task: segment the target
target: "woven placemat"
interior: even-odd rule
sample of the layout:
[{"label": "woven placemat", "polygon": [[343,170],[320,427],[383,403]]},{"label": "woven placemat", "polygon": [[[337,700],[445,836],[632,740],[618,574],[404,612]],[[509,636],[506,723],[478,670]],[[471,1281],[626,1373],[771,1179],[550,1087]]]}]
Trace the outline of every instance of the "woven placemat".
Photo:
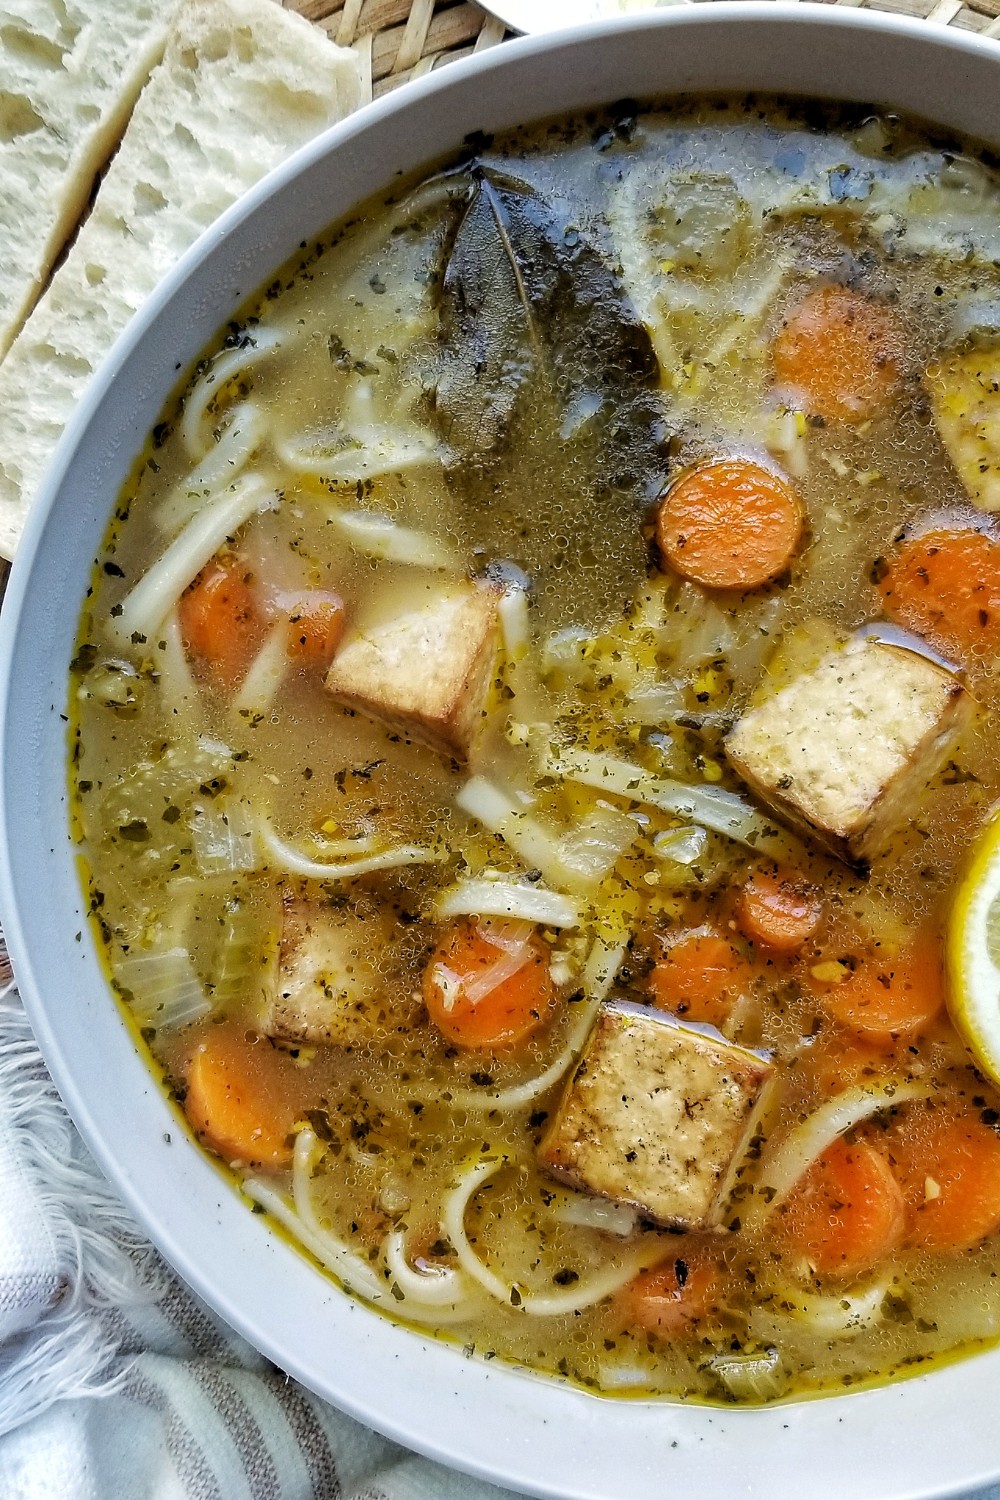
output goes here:
[{"label": "woven placemat", "polygon": [[[502,25],[465,0],[357,0],[283,0],[287,7],[295,9],[320,26],[339,43],[356,48],[363,60],[374,97],[439,66],[501,42],[506,34]],[[881,10],[993,36],[1000,36],[1000,0],[853,0],[822,0],[826,3]]]}]

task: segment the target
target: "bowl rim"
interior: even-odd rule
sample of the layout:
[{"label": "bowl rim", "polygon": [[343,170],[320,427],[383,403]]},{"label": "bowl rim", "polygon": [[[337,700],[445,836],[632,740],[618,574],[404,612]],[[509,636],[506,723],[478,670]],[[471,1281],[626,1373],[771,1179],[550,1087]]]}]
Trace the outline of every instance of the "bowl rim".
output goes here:
[{"label": "bowl rim", "polygon": [[[53,956],[42,943],[38,903],[16,887],[15,870],[30,872],[36,899],[57,865],[72,858],[63,793],[57,813],[25,808],[19,782],[31,770],[30,753],[40,745],[50,760],[64,695],[31,723],[39,742],[25,745],[14,709],[29,702],[24,622],[31,619],[36,578],[74,581],[80,598],[89,566],[65,558],[62,575],[53,575],[52,513],[65,503],[75,465],[154,326],[220,246],[251,222],[284,189],[336,154],[348,152],[380,123],[394,121],[460,91],[469,81],[494,79],[564,52],[575,59],[613,37],[693,31],[711,36],[733,27],[823,29],[831,36],[911,39],[954,54],[1000,65],[1000,47],[990,40],[911,17],[783,0],[727,0],[726,4],[687,6],[514,41],[451,65],[367,106],[296,152],[235,204],[188,250],[127,328],[91,382],[49,465],[15,559],[0,620],[0,912],[24,1003],[52,1076],[93,1156],[169,1263],[221,1316],[278,1364],[345,1411],[417,1452],[494,1483],[557,1500],[651,1500],[664,1482],[747,1488],[745,1466],[766,1463],[781,1443],[786,1475],[779,1486],[768,1473],[767,1492],[777,1500],[801,1493],[801,1466],[822,1452],[839,1452],[852,1429],[858,1451],[849,1462],[850,1484],[814,1471],[814,1500],[923,1500],[957,1494],[1000,1477],[1000,1435],[978,1432],[945,1460],[964,1465],[958,1476],[931,1461],[934,1449],[918,1439],[915,1414],[928,1433],[944,1387],[955,1415],[971,1409],[982,1380],[962,1372],[1000,1372],[1000,1348],[890,1386],[752,1411],[639,1401],[601,1402],[602,1424],[629,1458],[622,1484],[582,1439],[599,1407],[587,1392],[505,1366],[468,1361],[451,1345],[400,1329],[331,1286],[304,1257],[248,1214],[245,1202],[191,1141],[166,1143],[182,1160],[181,1177],[202,1206],[214,1203],[219,1221],[205,1226],[205,1242],[213,1244],[237,1212],[248,1221],[230,1263],[206,1268],[189,1224],[178,1231],[123,1157],[125,1135],[95,1105],[95,1090],[66,1050],[71,1025],[55,1001]],[[353,1354],[372,1358],[333,1380],[294,1347],[297,1336],[309,1344],[317,1311]],[[280,1277],[286,1324],[276,1326],[272,1310],[254,1309],[247,1295],[266,1267]],[[162,1125],[167,1102],[148,1071],[141,1110]],[[69,936],[52,939],[69,975],[72,956],[94,962],[85,939],[74,956]],[[22,846],[36,813],[47,836],[27,855]],[[406,1364],[422,1389],[414,1395],[402,1389],[396,1365]],[[64,843],[44,848],[61,819]],[[547,1453],[544,1473],[537,1468],[538,1444]],[[873,1490],[867,1466],[881,1459]],[[543,119],[552,110],[534,110],[526,118]],[[125,1067],[127,1047],[115,1057]]]}]

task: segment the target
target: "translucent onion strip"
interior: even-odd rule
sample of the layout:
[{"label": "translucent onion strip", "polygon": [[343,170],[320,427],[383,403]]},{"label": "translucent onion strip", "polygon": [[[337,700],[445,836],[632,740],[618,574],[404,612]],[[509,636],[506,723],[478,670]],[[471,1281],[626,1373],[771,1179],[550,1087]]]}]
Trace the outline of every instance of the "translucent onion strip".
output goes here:
[{"label": "translucent onion strip", "polygon": [[121,612],[112,622],[119,636],[128,642],[135,632],[151,638],[187,587],[228,538],[232,537],[258,511],[277,503],[275,494],[259,477],[245,476],[216,498],[208,502],[181,532],[122,602]]},{"label": "translucent onion strip", "polygon": [[534,951],[527,939],[518,949],[509,952],[501,951],[496,961],[483,970],[473,979],[466,979],[461,984],[462,993],[466,1002],[474,1006],[516,975],[532,961]]},{"label": "translucent onion strip", "polygon": [[551,1317],[578,1312],[614,1294],[643,1270],[664,1259],[665,1251],[662,1240],[650,1237],[615,1258],[614,1262],[588,1278],[582,1279],[571,1288],[548,1294],[524,1292],[509,1284],[489,1268],[473,1250],[465,1229],[465,1215],[472,1200],[480,1189],[504,1164],[502,1158],[479,1162],[466,1171],[445,1197],[441,1221],[442,1229],[455,1250],[462,1270],[498,1301],[529,1316]]},{"label": "translucent onion strip", "polygon": [[747,800],[735,793],[705,786],[691,786],[673,779],[656,777],[641,767],[625,760],[591,752],[575,750],[566,754],[546,756],[545,769],[549,774],[656,807],[755,848],[763,847],[778,835],[776,827]]},{"label": "translucent onion strip", "polygon": [[446,920],[463,915],[507,917],[519,918],[535,924],[558,928],[571,928],[580,924],[579,906],[570,897],[540,885],[501,879],[478,878],[462,880],[443,890],[435,899],[433,914],[437,920]]},{"label": "translucent onion strip", "polygon": [[197,463],[211,451],[211,435],[208,429],[208,412],[211,404],[230,380],[243,375],[264,356],[268,355],[280,343],[281,335],[277,329],[259,329],[251,336],[251,341],[243,346],[220,353],[187,396],[180,426],[180,435],[190,458]]},{"label": "translucent onion strip", "polygon": [[759,1172],[753,1213],[755,1217],[762,1217],[782,1203],[801,1178],[834,1141],[862,1121],[883,1110],[930,1097],[932,1091],[924,1085],[900,1082],[870,1087],[857,1086],[843,1091],[824,1103],[766,1153]]},{"label": "translucent onion strip", "polygon": [[638,829],[634,822],[612,808],[600,806],[561,836],[534,817],[507,792],[483,776],[472,776],[454,798],[459,808],[498,836],[530,867],[538,870],[553,883],[583,894],[593,891],[623,853],[638,837]]},{"label": "translucent onion strip", "polygon": [[584,993],[590,1000],[603,1001],[610,992],[628,950],[628,936],[613,943],[599,936],[593,942],[584,966],[581,978]]},{"label": "translucent onion strip", "polygon": [[836,1293],[818,1293],[783,1283],[773,1289],[776,1300],[768,1306],[768,1311],[792,1318],[808,1326],[811,1331],[825,1338],[850,1337],[882,1322],[884,1301],[892,1286],[892,1277],[886,1274],[867,1284],[855,1284]]},{"label": "translucent onion strip", "polygon": [[187,948],[179,946],[143,952],[131,952],[112,966],[116,982],[132,996],[132,1011],[139,1023],[157,1028],[172,1029],[189,1024],[210,1014],[213,1007],[195,970]]},{"label": "translucent onion strip", "polygon": [[578,1227],[592,1229],[626,1238],[635,1231],[638,1221],[638,1212],[633,1208],[602,1199],[590,1197],[582,1193],[575,1193],[552,1205],[551,1214],[558,1222]]},{"label": "translucent onion strip", "polygon": [[178,613],[176,606],[167,617],[160,629],[159,636],[164,648],[157,651],[155,658],[160,696],[168,712],[177,716],[184,716],[187,723],[191,722],[191,715],[201,716],[200,693],[184,648]]},{"label": "translucent onion strip", "polygon": [[262,715],[270,711],[287,672],[289,624],[283,619],[272,626],[231,703],[231,711],[241,716]]},{"label": "translucent onion strip", "polygon": [[365,511],[332,511],[329,517],[330,523],[355,550],[380,560],[430,569],[460,571],[461,561],[452,549],[428,533],[400,525],[388,517]]},{"label": "translucent onion strip", "polygon": [[242,472],[251,456],[262,442],[265,430],[264,416],[260,406],[253,402],[241,402],[228,413],[228,422],[219,439],[190,473],[170,490],[153,512],[154,521],[162,531],[173,532],[188,521],[212,492],[230,483]]},{"label": "translucent onion strip", "polygon": [[250,812],[246,805],[238,801],[200,805],[196,810],[192,826],[192,843],[196,862],[201,873],[207,876],[226,874],[255,869],[258,861],[254,837],[254,827]]},{"label": "translucent onion strip", "polygon": [[307,857],[293,846],[280,838],[266,818],[261,818],[258,823],[258,838],[268,857],[268,863],[305,878],[323,881],[347,879],[375,872],[409,865],[438,862],[443,856],[438,850],[418,846],[401,845],[357,858],[324,862]]}]

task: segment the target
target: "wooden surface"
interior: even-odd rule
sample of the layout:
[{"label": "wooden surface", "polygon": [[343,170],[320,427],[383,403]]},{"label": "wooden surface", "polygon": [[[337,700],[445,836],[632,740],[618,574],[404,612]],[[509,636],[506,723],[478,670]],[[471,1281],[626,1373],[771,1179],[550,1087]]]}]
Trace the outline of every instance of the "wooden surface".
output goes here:
[{"label": "wooden surface", "polygon": [[[439,66],[500,42],[504,36],[503,27],[466,0],[360,0],[282,0],[290,8],[296,9],[342,44],[356,47],[366,64],[374,97]],[[1000,0],[874,0],[821,0],[825,2],[886,11],[1000,37]],[[699,3],[725,3],[725,0],[699,0]]]}]

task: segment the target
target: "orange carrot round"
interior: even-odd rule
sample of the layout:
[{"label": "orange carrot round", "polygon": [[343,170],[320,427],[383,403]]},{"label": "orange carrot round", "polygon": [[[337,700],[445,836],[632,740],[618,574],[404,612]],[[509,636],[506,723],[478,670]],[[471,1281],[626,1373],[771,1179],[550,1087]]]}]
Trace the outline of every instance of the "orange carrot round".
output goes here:
[{"label": "orange carrot round", "polygon": [[232,690],[243,677],[263,637],[264,620],[259,601],[246,568],[237,558],[214,560],[206,566],[181,597],[179,605],[179,621],[182,640],[197,673],[219,690]]},{"label": "orange carrot round", "polygon": [[904,1197],[887,1158],[864,1141],[851,1145],[839,1139],[809,1169],[781,1210],[781,1236],[789,1249],[806,1257],[817,1274],[850,1278],[870,1269],[902,1243],[907,1228]]},{"label": "orange carrot round", "polygon": [[992,658],[1000,652],[1000,543],[976,530],[937,530],[904,541],[893,555],[877,566],[876,574],[888,617],[924,638],[939,651],[963,659],[976,654]]},{"label": "orange carrot round", "polygon": [[809,291],[785,317],[772,347],[775,382],[812,415],[853,424],[865,420],[885,405],[899,384],[902,338],[896,318],[886,306],[861,293],[839,285],[824,285]]},{"label": "orange carrot round", "polygon": [[686,1019],[719,1027],[727,1020],[733,1005],[747,989],[752,978],[752,968],[748,960],[721,934],[696,930],[669,944],[651,973],[649,983],[656,1005]]},{"label": "orange carrot round", "polygon": [[[919,934],[895,957],[875,950],[862,951],[838,963],[814,965],[809,972],[809,983],[825,1009],[840,1024],[875,1045],[890,1045],[899,1038],[914,1038],[926,1031],[943,1009],[945,995],[941,943],[935,934],[928,932]],[[838,979],[834,972],[839,966],[844,977]],[[829,976],[817,972],[829,969]]]},{"label": "orange carrot round", "polygon": [[1000,1226],[1000,1134],[977,1113],[938,1106],[909,1108],[894,1124],[888,1137],[889,1151],[906,1200],[910,1221],[908,1243],[925,1248],[956,1251],[969,1249]]},{"label": "orange carrot round", "polygon": [[768,583],[787,569],[799,543],[803,524],[802,506],[789,482],[771,470],[744,458],[734,458],[699,465],[684,472],[671,484],[658,504],[655,535],[662,558],[680,575],[706,587],[733,590],[751,590]]},{"label": "orange carrot round", "polygon": [[306,666],[324,669],[329,666],[343,634],[345,623],[345,609],[343,599],[336,592],[315,590],[303,595],[291,608],[289,616],[289,652],[292,659]]},{"label": "orange carrot round", "polygon": [[762,945],[777,953],[786,954],[797,952],[817,932],[822,916],[822,904],[815,890],[794,871],[760,870],[750,876],[741,889],[736,899],[736,919],[740,929],[749,940]]},{"label": "orange carrot round", "polygon": [[719,1278],[715,1267],[700,1248],[690,1250],[681,1245],[669,1261],[641,1273],[619,1293],[618,1305],[628,1326],[666,1337],[681,1337],[712,1312],[719,1298]]},{"label": "orange carrot round", "polygon": [[276,1050],[265,1038],[248,1039],[244,1027],[211,1026],[193,1053],[186,1074],[185,1114],[196,1135],[228,1162],[237,1161],[256,1168],[278,1169],[290,1163],[292,1152],[290,1137],[296,1119],[297,1069],[290,1058]]},{"label": "orange carrot round", "polygon": [[[511,972],[508,950],[496,941],[498,928],[463,918],[450,929],[431,956],[423,976],[423,1000],[432,1023],[452,1042],[466,1049],[508,1049],[522,1043],[547,1020],[554,998],[548,948],[536,934],[530,937],[523,953],[524,961]],[[491,971],[499,976],[496,984],[487,984]]]}]

